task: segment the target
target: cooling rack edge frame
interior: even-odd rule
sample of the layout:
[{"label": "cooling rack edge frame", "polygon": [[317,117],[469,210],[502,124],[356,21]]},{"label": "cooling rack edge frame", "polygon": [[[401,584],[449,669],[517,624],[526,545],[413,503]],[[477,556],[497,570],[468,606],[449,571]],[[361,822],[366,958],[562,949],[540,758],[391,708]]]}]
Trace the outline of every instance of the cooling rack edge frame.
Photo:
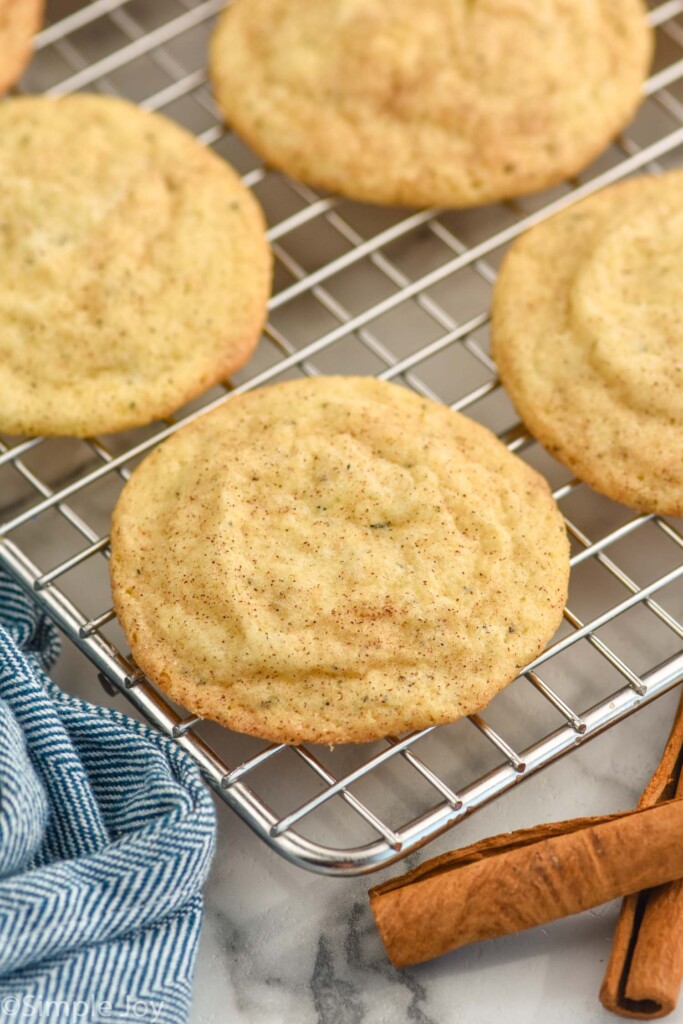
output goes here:
[{"label": "cooling rack edge frame", "polygon": [[15,543],[0,537],[0,564],[109,681],[158,729],[181,746],[197,763],[203,776],[212,788],[266,844],[293,864],[320,874],[337,877],[366,875],[401,860],[505,792],[626,718],[648,703],[683,683],[683,650],[642,676],[645,692],[640,694],[627,685],[616,691],[581,715],[587,729],[580,735],[567,723],[521,752],[524,764],[522,772],[504,763],[477,779],[475,783],[461,791],[462,802],[456,808],[444,802],[412,821],[403,829],[404,837],[397,849],[383,839],[350,849],[338,849],[317,843],[290,829],[274,836],[272,829],[278,817],[240,781],[224,786],[225,766],[198,736],[174,733],[181,720],[166,701],[148,686],[131,686],[127,683],[131,669],[125,658],[98,633],[83,638],[78,629],[87,619],[54,583],[37,592],[33,585],[41,573]]}]

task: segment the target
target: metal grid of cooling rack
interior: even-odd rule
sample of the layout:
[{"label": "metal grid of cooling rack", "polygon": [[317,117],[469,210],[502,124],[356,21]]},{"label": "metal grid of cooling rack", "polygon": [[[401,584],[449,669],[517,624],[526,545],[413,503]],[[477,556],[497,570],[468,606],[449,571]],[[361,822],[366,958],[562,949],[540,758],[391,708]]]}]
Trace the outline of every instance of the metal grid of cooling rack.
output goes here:
[{"label": "metal grid of cooling rack", "polygon": [[[495,375],[486,340],[491,289],[504,248],[523,230],[567,205],[638,170],[655,173],[683,163],[683,0],[653,3],[649,14],[658,34],[657,56],[642,110],[628,130],[583,177],[540,196],[474,211],[406,211],[371,208],[317,193],[268,170],[220,124],[206,80],[205,53],[212,22],[225,0],[97,0],[89,4],[58,0],[48,5],[48,25],[37,38],[37,54],[21,86],[23,91],[55,94],[84,89],[118,93],[177,119],[234,164],[265,207],[276,261],[275,289],[265,335],[251,366],[162,424],[105,439],[0,440],[0,564],[8,568],[100,671],[103,682],[124,693],[143,714],[193,755],[218,793],[270,846],[300,865],[331,875],[369,872],[405,855],[534,772],[683,680],[683,531],[670,519],[633,513],[594,494],[549,458],[520,426]],[[375,373],[445,402],[492,428],[518,453],[550,477],[573,543],[571,593],[563,627],[548,649],[479,717],[362,747],[319,748],[270,745],[220,729],[173,706],[142,676],[128,656],[110,604],[106,568],[108,520],[113,503],[133,465],[164,437],[235,393],[270,381],[319,372]],[[61,551],[57,565],[46,552]]]}]

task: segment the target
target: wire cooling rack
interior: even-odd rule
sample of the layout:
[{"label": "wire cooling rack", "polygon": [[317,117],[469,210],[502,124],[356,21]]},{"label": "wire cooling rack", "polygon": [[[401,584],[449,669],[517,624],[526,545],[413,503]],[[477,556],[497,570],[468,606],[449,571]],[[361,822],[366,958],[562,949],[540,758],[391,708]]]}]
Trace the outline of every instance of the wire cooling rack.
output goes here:
[{"label": "wire cooling rack", "polygon": [[[251,365],[162,424],[105,438],[0,440],[0,563],[10,570],[100,671],[102,682],[123,692],[145,716],[192,754],[219,795],[274,849],[302,866],[328,874],[364,874],[403,856],[492,799],[680,682],[683,676],[683,532],[674,520],[634,513],[597,495],[557,464],[524,433],[497,379],[488,348],[488,312],[496,268],[507,245],[525,229],[588,194],[637,171],[654,173],[683,164],[683,0],[653,4],[650,15],[659,42],[643,108],[627,131],[581,179],[528,199],[472,211],[405,211],[374,208],[323,195],[267,169],[220,122],[206,81],[206,45],[222,0],[99,0],[85,5],[58,1],[48,5],[48,26],[38,35],[36,56],[21,85],[22,91],[58,94],[85,89],[117,93],[178,120],[235,165],[266,210],[276,262],[275,291],[263,340]],[[109,517],[116,497],[135,463],[177,427],[242,390],[289,377],[331,372],[375,374],[447,403],[488,426],[551,480],[573,543],[571,593],[562,628],[546,651],[478,717],[378,743],[333,749],[271,745],[229,732],[173,706],[142,675],[131,660],[111,606],[107,569]]]}]

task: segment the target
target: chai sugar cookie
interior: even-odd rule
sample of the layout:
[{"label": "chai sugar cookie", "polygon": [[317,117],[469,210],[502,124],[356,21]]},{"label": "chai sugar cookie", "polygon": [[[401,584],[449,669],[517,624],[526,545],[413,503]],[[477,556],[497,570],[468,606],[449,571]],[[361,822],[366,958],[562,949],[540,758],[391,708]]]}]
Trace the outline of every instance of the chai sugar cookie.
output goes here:
[{"label": "chai sugar cookie", "polygon": [[581,171],[629,121],[639,103],[652,52],[652,37],[642,0],[421,0],[342,0],[235,0],[221,17],[210,45],[210,72],[216,98],[229,124],[271,165],[307,183],[363,201],[386,204],[467,207],[538,191]]},{"label": "chai sugar cookie", "polygon": [[166,415],[246,363],[260,337],[269,291],[271,264],[261,211],[234,171],[223,160],[170,120],[112,97],[79,94],[57,99],[35,97],[10,99],[0,107],[0,431],[13,434],[88,435],[133,427]]},{"label": "chai sugar cookie", "polygon": [[568,543],[561,516],[545,481],[483,427],[441,405],[391,384],[368,378],[324,377],[285,383],[240,395],[179,431],[143,461],[124,488],[113,516],[111,575],[115,607],[138,665],[169,695],[189,709],[239,731],[276,741],[359,742],[446,722],[480,709],[544,648],[560,621],[568,583]]},{"label": "chai sugar cookie", "polygon": [[42,25],[44,0],[0,0],[0,94],[5,92],[20,78],[32,55],[33,49],[33,37]]},{"label": "chai sugar cookie", "polygon": [[662,175],[639,178],[608,189],[553,217],[518,239],[506,257],[493,295],[493,353],[503,381],[527,427],[553,455],[598,491],[642,511],[683,515],[683,170]]}]

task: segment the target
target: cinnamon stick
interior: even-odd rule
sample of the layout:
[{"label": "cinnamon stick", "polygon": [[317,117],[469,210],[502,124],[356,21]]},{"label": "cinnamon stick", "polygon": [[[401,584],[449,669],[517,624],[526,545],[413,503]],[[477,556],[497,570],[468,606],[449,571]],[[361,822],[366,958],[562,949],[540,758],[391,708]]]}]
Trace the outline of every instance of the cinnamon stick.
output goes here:
[{"label": "cinnamon stick", "polygon": [[641,891],[683,877],[683,800],[677,799],[624,813],[552,823],[486,839],[469,847],[432,859],[405,875],[370,889],[370,905],[391,961],[396,968],[422,962],[469,943],[517,932],[590,908],[620,896]]},{"label": "cinnamon stick", "polygon": [[[600,993],[600,999],[607,1009],[624,1016],[642,1019],[650,1019],[667,1015],[675,1008],[683,976],[683,881],[677,881],[628,896],[623,902],[614,936],[612,952]],[[660,763],[639,802],[641,808],[655,806],[674,797],[683,798],[683,699],[682,695],[670,736]]]}]

